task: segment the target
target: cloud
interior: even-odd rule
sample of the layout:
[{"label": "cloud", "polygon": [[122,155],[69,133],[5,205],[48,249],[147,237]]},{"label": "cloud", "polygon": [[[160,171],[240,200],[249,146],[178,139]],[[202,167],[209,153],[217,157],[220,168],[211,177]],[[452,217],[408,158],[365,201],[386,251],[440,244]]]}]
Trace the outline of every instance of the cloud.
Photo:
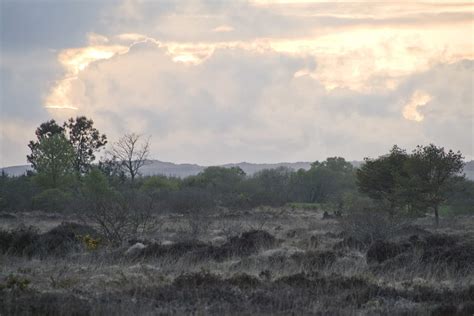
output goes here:
[{"label": "cloud", "polygon": [[[21,139],[10,139],[14,134],[7,132],[0,142],[12,148],[14,144],[24,147],[37,125],[51,115],[59,120],[81,114],[92,117],[101,131],[106,133],[112,141],[127,131],[152,135],[153,157],[164,160],[195,162],[209,164],[243,160],[252,161],[313,160],[339,154],[351,159],[383,154],[395,143],[407,148],[430,142],[462,150],[465,155],[472,157],[472,120],[472,67],[474,56],[471,40],[466,40],[465,30],[471,29],[473,6],[450,3],[406,3],[402,6],[378,3],[281,3],[237,1],[230,2],[184,1],[177,2],[125,1],[118,7],[105,3],[99,13],[80,7],[85,23],[78,23],[79,32],[70,28],[68,15],[52,18],[52,40],[41,37],[37,40],[21,32],[13,17],[6,20],[1,39],[14,44],[6,50],[2,44],[1,76],[5,83],[2,87],[3,121],[10,120],[30,130],[29,134],[18,134]],[[32,13],[24,6],[8,9],[14,16],[29,17]],[[24,153],[9,154],[8,161],[24,161]],[[48,6],[51,11],[40,9],[47,16],[56,9]]]},{"label": "cloud", "polygon": [[408,120],[419,122],[423,121],[424,117],[417,108],[425,106],[431,101],[432,97],[424,91],[416,90],[413,94],[408,102],[404,107],[402,112],[404,117]]},{"label": "cloud", "polygon": [[226,32],[230,32],[234,31],[234,28],[230,26],[226,25],[221,25],[213,29],[214,32],[221,32],[219,33]]}]

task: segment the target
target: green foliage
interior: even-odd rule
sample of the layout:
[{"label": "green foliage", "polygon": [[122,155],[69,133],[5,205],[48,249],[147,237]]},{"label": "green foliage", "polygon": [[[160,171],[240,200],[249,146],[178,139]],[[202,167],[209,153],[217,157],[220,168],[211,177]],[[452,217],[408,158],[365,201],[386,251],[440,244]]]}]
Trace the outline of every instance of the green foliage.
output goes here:
[{"label": "green foliage", "polygon": [[245,178],[245,174],[241,168],[235,167],[230,168],[220,167],[208,167],[202,172],[196,176],[190,177],[184,180],[184,186],[205,188],[210,190],[214,192],[228,192],[232,190],[235,186]]},{"label": "green foliage", "polygon": [[181,184],[181,179],[177,178],[162,176],[150,176],[145,179],[142,184],[140,188],[144,191],[150,192],[163,191],[161,190],[175,191],[179,189]]},{"label": "green foliage", "polygon": [[355,190],[354,175],[353,168],[351,164],[340,157],[333,157],[321,162],[317,161],[313,163],[308,171],[300,170],[292,176],[291,183],[293,201],[294,200],[311,203],[338,203],[341,199],[344,193]]},{"label": "green foliage", "polygon": [[32,201],[32,205],[33,209],[54,212],[63,212],[69,207],[72,200],[72,196],[68,193],[61,190],[57,188],[50,188],[52,189],[47,189],[38,194],[33,197]]},{"label": "green foliage", "polygon": [[357,183],[360,191],[387,206],[391,215],[405,211],[414,214],[423,212],[428,209],[432,209],[438,224],[438,211],[440,204],[447,200],[448,194],[457,182],[462,181],[460,174],[464,165],[461,153],[455,153],[451,150],[446,152],[443,148],[431,144],[427,146],[418,146],[410,155],[396,146],[394,146],[389,154],[372,160],[367,158],[365,163],[357,172]]},{"label": "green foliage", "polygon": [[436,223],[438,223],[438,212],[439,206],[442,202],[446,201],[448,193],[456,182],[460,180],[459,174],[462,170],[464,165],[462,156],[460,152],[455,153],[451,150],[446,152],[443,148],[431,144],[427,146],[419,146],[415,149],[410,157],[405,164],[405,168],[409,176],[407,183],[407,189],[416,193],[415,200],[417,203],[433,210],[436,218]]},{"label": "green foliage", "polygon": [[19,256],[24,255],[30,256],[34,253],[35,249],[34,245],[38,241],[39,237],[38,231],[35,227],[22,225],[13,230],[9,231],[0,230],[0,252]]},{"label": "green foliage", "polygon": [[97,129],[93,127],[93,120],[88,119],[84,116],[80,116],[75,119],[71,118],[66,122],[64,123],[64,127],[67,132],[69,140],[74,149],[75,154],[74,165],[74,169],[80,174],[87,172],[91,167],[92,162],[95,160],[95,152],[99,151],[108,142],[105,134],[101,135]]},{"label": "green foliage", "polygon": [[85,197],[92,201],[98,202],[99,201],[110,197],[114,194],[113,190],[110,186],[107,177],[97,168],[93,168],[89,173],[84,176],[83,181],[82,191]]},{"label": "green foliage", "polygon": [[365,163],[356,172],[359,191],[378,201],[392,214],[398,209],[404,206],[406,203],[401,197],[402,195],[400,185],[402,178],[406,177],[406,172],[404,172],[404,166],[409,157],[405,151],[394,145],[389,154],[380,157],[376,159],[365,159]]},{"label": "green foliage", "polygon": [[441,206],[445,208],[440,211],[446,215],[449,215],[474,214],[474,182],[466,179],[460,179],[455,182],[448,193],[447,198],[443,206]]},{"label": "green foliage", "polygon": [[6,289],[15,290],[25,291],[27,289],[31,282],[29,279],[15,275],[9,275],[7,278],[4,286]]},{"label": "green foliage", "polygon": [[71,145],[63,134],[56,134],[47,138],[45,137],[41,138],[35,152],[36,157],[35,168],[37,172],[37,180],[40,185],[45,188],[57,188],[64,185],[70,179],[73,172],[74,151]]},{"label": "green foliage", "polygon": [[37,187],[32,180],[32,177],[28,176],[9,177],[4,174],[0,178],[0,210],[14,211],[18,211],[29,210],[31,207],[32,198],[38,191]]},{"label": "green foliage", "polygon": [[248,198],[250,205],[254,207],[259,205],[276,206],[284,205],[285,203],[289,201],[289,189],[291,174],[291,170],[283,167],[275,169],[269,169],[258,172],[248,179],[243,190]]},{"label": "green foliage", "polygon": [[64,133],[64,128],[58,125],[55,120],[51,120],[41,124],[36,130],[35,133],[37,140],[35,141],[30,141],[28,145],[31,151],[30,155],[27,155],[27,161],[31,163],[33,168],[36,170],[38,166],[37,167],[37,163],[39,152],[38,154],[39,147],[41,140],[49,138],[55,135],[59,135]]}]

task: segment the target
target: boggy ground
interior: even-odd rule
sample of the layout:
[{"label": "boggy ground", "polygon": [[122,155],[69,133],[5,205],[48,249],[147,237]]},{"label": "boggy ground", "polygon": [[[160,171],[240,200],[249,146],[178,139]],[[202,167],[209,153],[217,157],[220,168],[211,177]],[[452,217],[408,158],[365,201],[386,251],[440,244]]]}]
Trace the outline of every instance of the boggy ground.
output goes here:
[{"label": "boggy ground", "polygon": [[[195,217],[164,215],[159,217],[160,226],[154,232],[120,247],[110,247],[100,240],[100,235],[93,227],[75,222],[73,217],[38,213],[20,214],[2,214],[0,243],[0,315],[72,315],[187,314],[248,315],[261,314],[284,315],[355,315],[365,314],[414,315],[474,315],[474,218],[466,217],[443,221],[440,228],[434,229],[429,217],[392,229],[385,223],[376,223],[379,230],[388,232],[369,239],[371,226],[355,229],[343,219],[322,220],[322,211],[284,208],[264,208],[245,212],[221,211],[218,215]],[[37,229],[26,227],[14,228],[23,223],[36,223]]]}]

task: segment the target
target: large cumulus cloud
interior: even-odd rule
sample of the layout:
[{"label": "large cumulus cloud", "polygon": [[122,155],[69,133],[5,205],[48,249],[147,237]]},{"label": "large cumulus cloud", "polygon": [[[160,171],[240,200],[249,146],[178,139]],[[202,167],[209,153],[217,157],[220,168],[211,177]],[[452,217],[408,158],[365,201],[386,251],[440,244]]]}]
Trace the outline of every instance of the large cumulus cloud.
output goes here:
[{"label": "large cumulus cloud", "polygon": [[[217,48],[210,57],[197,65],[174,62],[165,49],[149,43],[133,46],[130,53],[95,63],[80,74],[75,99],[79,112],[95,118],[99,126],[113,138],[126,131],[152,135],[153,156],[164,160],[197,162],[207,164],[246,160],[253,161],[311,160],[322,159],[330,155],[343,155],[352,159],[360,159],[365,156],[373,156],[387,151],[393,143],[408,147],[430,142],[461,149],[468,156],[472,156],[471,135],[465,131],[472,120],[472,96],[469,92],[471,88],[472,62],[468,61],[447,65],[440,65],[428,71],[407,77],[397,89],[373,93],[364,93],[342,88],[328,91],[323,85],[309,75],[295,76],[301,69],[310,69],[317,72],[318,67],[310,56],[297,56],[271,51],[257,51],[240,48]],[[421,124],[404,118],[401,111],[407,100],[417,89],[421,89],[433,97],[422,111],[426,118]],[[454,128],[448,128],[454,122],[459,124]]]}]

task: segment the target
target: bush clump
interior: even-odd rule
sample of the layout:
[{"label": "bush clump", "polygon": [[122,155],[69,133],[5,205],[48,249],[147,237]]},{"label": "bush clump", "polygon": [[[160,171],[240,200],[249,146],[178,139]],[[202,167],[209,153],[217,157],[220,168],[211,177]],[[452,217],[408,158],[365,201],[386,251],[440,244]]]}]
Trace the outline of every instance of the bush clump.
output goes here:
[{"label": "bush clump", "polygon": [[22,226],[10,231],[0,231],[0,252],[18,256],[26,256],[30,257],[35,256],[41,257],[52,256],[65,256],[71,252],[80,250],[82,241],[81,237],[85,235],[94,236],[98,236],[98,234],[91,226],[65,222],[60,225],[43,234],[39,234],[37,228]]},{"label": "bush clump", "polygon": [[186,255],[190,255],[199,251],[203,251],[207,250],[211,246],[200,241],[189,240],[165,245],[158,243],[154,243],[149,245],[141,251],[139,256],[145,258],[152,258],[167,257],[178,258]]},{"label": "bush clump", "polygon": [[368,263],[381,263],[389,259],[393,258],[402,253],[410,246],[407,244],[399,244],[387,241],[378,240],[371,244],[367,252],[366,257]]},{"label": "bush clump", "polygon": [[91,305],[85,300],[69,294],[59,293],[42,293],[32,290],[20,292],[0,292],[0,315],[49,315],[53,316],[60,315],[73,315],[75,316],[90,315],[92,310]]},{"label": "bush clump", "polygon": [[210,259],[219,261],[234,256],[248,256],[256,253],[261,249],[270,247],[276,244],[277,240],[272,235],[265,231],[254,230],[256,231],[245,232],[238,236],[231,237],[226,243],[220,246],[214,246],[200,241],[190,240],[168,245],[164,245],[157,243],[152,244],[141,250],[137,258],[147,258],[170,257],[176,259],[185,256],[191,259],[198,260],[203,260]]},{"label": "bush clump", "polygon": [[80,250],[83,236],[98,236],[98,233],[93,228],[89,226],[71,222],[63,222],[63,223],[40,236],[35,244],[36,252],[39,256],[46,256],[50,255],[59,257],[67,255],[69,253]]},{"label": "bush clump", "polygon": [[325,267],[334,264],[340,254],[336,252],[327,250],[329,251],[310,251],[302,253],[297,253],[293,254],[290,258],[302,266],[303,269],[309,271]]},{"label": "bush clump", "polygon": [[245,273],[240,273],[242,274],[236,274],[227,280],[230,284],[237,287],[241,289],[251,289],[256,288],[261,285],[261,282],[257,277],[249,275]]},{"label": "bush clump", "polygon": [[23,256],[23,255],[31,257],[34,253],[35,250],[34,245],[36,243],[40,236],[37,229],[31,226],[20,226],[10,231],[0,231],[0,249],[2,253],[7,254],[19,256]]},{"label": "bush clump", "polygon": [[270,248],[277,244],[277,241],[275,237],[269,233],[263,230],[253,230],[248,232],[245,232],[238,236],[231,237],[228,242],[223,245],[222,248],[227,249],[234,255],[239,256],[247,256],[256,253],[261,249]]}]

